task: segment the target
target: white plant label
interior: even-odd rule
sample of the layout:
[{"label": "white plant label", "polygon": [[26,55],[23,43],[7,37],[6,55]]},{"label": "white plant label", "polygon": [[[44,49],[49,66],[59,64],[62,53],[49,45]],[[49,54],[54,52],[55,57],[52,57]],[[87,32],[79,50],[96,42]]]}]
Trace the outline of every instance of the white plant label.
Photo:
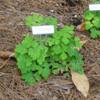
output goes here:
[{"label": "white plant label", "polygon": [[100,10],[100,4],[90,4],[89,6],[89,10],[94,11]]},{"label": "white plant label", "polygon": [[32,31],[33,35],[38,35],[49,34],[53,34],[54,32],[54,25],[45,25],[41,26],[34,26],[32,27]]}]

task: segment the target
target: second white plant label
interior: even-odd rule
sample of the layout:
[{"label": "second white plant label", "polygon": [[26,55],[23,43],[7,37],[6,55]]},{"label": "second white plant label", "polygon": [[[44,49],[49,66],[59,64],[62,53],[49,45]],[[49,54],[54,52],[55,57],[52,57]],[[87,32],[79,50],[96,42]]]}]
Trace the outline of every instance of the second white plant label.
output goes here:
[{"label": "second white plant label", "polygon": [[89,6],[89,10],[94,11],[100,10],[100,4],[90,4]]}]

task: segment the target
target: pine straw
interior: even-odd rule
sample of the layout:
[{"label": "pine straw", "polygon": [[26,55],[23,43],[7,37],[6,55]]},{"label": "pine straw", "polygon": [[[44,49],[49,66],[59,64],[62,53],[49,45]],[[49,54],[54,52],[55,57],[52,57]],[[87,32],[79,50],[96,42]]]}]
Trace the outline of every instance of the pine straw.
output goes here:
[{"label": "pine straw", "polygon": [[[2,69],[0,69],[0,100],[99,100],[100,98],[100,71],[100,40],[93,40],[89,39],[89,40],[85,46],[81,51],[84,56],[85,60],[85,71],[89,79],[90,85],[90,93],[87,99],[84,98],[76,89],[72,82],[68,79],[61,75],[55,76],[50,77],[48,81],[47,82],[43,82],[43,81],[33,86],[28,86],[22,81],[20,73],[18,69],[17,68],[16,62],[13,58],[8,60]],[[73,15],[77,14],[77,16],[81,16],[82,13],[84,8],[86,8],[87,2],[84,2],[84,6],[80,5],[73,7],[69,7],[64,0],[16,0],[18,1],[10,0],[3,0],[1,1],[0,2],[0,51],[8,51],[6,50],[13,52],[16,44],[20,42],[25,33],[30,32],[24,25],[23,21],[25,17],[34,11],[39,12],[45,15],[53,15],[59,18],[60,21],[65,23],[69,23],[74,20],[73,19]],[[0,66],[8,59],[4,59],[0,58]],[[49,12],[53,8],[54,12],[54,13]]]}]

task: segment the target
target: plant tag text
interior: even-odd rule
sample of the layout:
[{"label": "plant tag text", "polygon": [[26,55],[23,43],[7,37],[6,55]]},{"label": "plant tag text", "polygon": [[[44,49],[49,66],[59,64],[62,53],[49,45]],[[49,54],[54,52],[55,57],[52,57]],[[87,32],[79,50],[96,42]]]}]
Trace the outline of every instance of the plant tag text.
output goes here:
[{"label": "plant tag text", "polygon": [[90,4],[89,7],[90,12],[91,11],[95,11],[100,10],[100,4]]},{"label": "plant tag text", "polygon": [[54,25],[46,25],[42,26],[34,26],[32,27],[32,31],[33,35],[38,35],[49,34],[53,34],[54,32]]}]

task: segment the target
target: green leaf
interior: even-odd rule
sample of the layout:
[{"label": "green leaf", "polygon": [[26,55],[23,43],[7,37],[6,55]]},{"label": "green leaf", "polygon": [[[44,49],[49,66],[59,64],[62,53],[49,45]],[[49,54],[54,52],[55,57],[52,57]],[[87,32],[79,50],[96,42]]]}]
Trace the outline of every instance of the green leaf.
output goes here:
[{"label": "green leaf", "polygon": [[33,64],[33,70],[31,71],[35,71],[33,72],[40,70],[41,66],[39,65],[34,61]]},{"label": "green leaf", "polygon": [[39,46],[38,42],[34,40],[35,41],[31,43],[32,48],[37,48]]},{"label": "green leaf", "polygon": [[55,45],[59,45],[60,41],[58,38],[54,38],[56,39],[54,41]]},{"label": "green leaf", "polygon": [[25,46],[22,45],[20,44],[16,46],[15,52],[18,53],[23,54],[27,53],[27,49],[23,47]]},{"label": "green leaf", "polygon": [[60,57],[62,61],[63,60],[67,59],[67,54],[63,52]]},{"label": "green leaf", "polygon": [[97,33],[98,37],[100,37],[100,31],[99,29]]},{"label": "green leaf", "polygon": [[33,15],[29,16],[25,19],[25,24],[30,28],[33,26],[39,26],[43,24],[44,17],[41,15],[37,13],[33,13]]},{"label": "green leaf", "polygon": [[20,55],[17,59],[18,63],[17,61],[18,67],[18,68],[23,69],[26,67],[26,61],[25,56]]},{"label": "green leaf", "polygon": [[48,17],[44,20],[45,24],[50,25],[54,25],[55,29],[56,32],[58,22],[56,18],[52,17]]},{"label": "green leaf", "polygon": [[41,24],[42,21],[43,23],[44,18],[43,20],[44,17],[40,14],[36,13],[33,13],[32,18],[33,18],[33,22],[35,22]]},{"label": "green leaf", "polygon": [[54,39],[52,38],[48,38],[48,44],[49,46],[53,46],[54,44]]},{"label": "green leaf", "polygon": [[23,74],[22,75],[22,79],[24,79],[27,84],[30,85],[37,83],[36,82],[36,81],[33,77],[33,76],[32,72],[27,73]]},{"label": "green leaf", "polygon": [[40,54],[40,49],[38,48],[30,48],[28,53],[30,57],[32,57],[33,60],[35,60],[39,58]]},{"label": "green leaf", "polygon": [[[74,34],[74,26],[73,25],[70,25],[70,26],[64,26],[60,31],[61,34],[63,35],[64,34],[66,37],[70,38],[70,35],[69,34]],[[64,33],[62,34],[62,33]],[[66,33],[66,34],[65,33]],[[69,34],[68,33],[69,33]]]},{"label": "green leaf", "polygon": [[70,64],[72,70],[73,70],[81,74],[85,73],[84,72],[83,67],[82,69],[83,61],[79,60],[75,60],[73,59]]},{"label": "green leaf", "polygon": [[40,56],[37,60],[37,61],[40,65],[44,63],[42,62],[44,62],[47,55],[48,48],[44,46],[40,46],[39,50],[40,48]]},{"label": "green leaf", "polygon": [[32,61],[31,57],[27,56],[26,58],[25,56],[26,62],[26,66],[30,66],[28,67],[32,66]]},{"label": "green leaf", "polygon": [[98,31],[95,29],[91,29],[91,33],[90,36],[95,39],[95,37],[96,39],[98,35]]},{"label": "green leaf", "polygon": [[67,52],[69,55],[69,57],[75,56],[74,57],[78,55],[79,54],[77,50],[73,48],[67,48]]},{"label": "green leaf", "polygon": [[62,51],[61,47],[58,45],[56,45],[52,47],[52,52],[54,52],[54,54],[60,54]]},{"label": "green leaf", "polygon": [[41,75],[43,71],[43,68],[40,66],[38,70],[38,74]]},{"label": "green leaf", "polygon": [[33,15],[33,25],[31,26],[39,26],[43,24],[44,24],[43,21],[43,19],[44,21],[43,16],[41,16]]},{"label": "green leaf", "polygon": [[37,63],[41,65],[42,65],[45,60],[45,57],[39,56],[41,57],[37,59]]},{"label": "green leaf", "polygon": [[86,11],[84,14],[84,16],[85,20],[89,20],[89,21],[93,19],[94,15],[91,11]]},{"label": "green leaf", "polygon": [[31,58],[28,58],[24,55],[20,55],[17,59],[18,63],[17,61],[18,67],[21,71],[21,73],[26,73],[32,70],[33,69],[32,60]]},{"label": "green leaf", "polygon": [[82,46],[82,44],[80,42],[80,38],[76,37],[74,38],[75,42],[75,46],[81,48]]},{"label": "green leaf", "polygon": [[37,71],[34,75],[34,77],[36,81],[40,81],[41,79],[41,77]]},{"label": "green leaf", "polygon": [[100,18],[98,17],[94,17],[93,22],[92,20],[93,25],[97,28],[100,28]]},{"label": "green leaf", "polygon": [[42,77],[46,80],[47,80],[50,74],[50,70],[48,66],[47,66],[43,69],[42,73]]},{"label": "green leaf", "polygon": [[66,46],[69,42],[70,41],[66,38],[63,38],[62,41]]},{"label": "green leaf", "polygon": [[51,66],[53,66],[52,69],[56,69],[60,66],[59,65],[58,63],[53,62],[52,61]]},{"label": "green leaf", "polygon": [[32,36],[26,35],[23,41],[22,40],[22,45],[26,48],[32,47],[31,46],[33,42],[33,40]]},{"label": "green leaf", "polygon": [[29,17],[26,17],[25,21],[26,27],[27,25],[30,29],[32,27],[33,23],[33,17],[32,16],[27,16]]},{"label": "green leaf", "polygon": [[93,24],[91,22],[87,21],[85,25],[87,26],[85,26],[86,30],[90,30],[93,26]]},{"label": "green leaf", "polygon": [[60,72],[60,69],[56,68],[58,69],[53,69],[52,72],[55,76],[56,75]]}]

